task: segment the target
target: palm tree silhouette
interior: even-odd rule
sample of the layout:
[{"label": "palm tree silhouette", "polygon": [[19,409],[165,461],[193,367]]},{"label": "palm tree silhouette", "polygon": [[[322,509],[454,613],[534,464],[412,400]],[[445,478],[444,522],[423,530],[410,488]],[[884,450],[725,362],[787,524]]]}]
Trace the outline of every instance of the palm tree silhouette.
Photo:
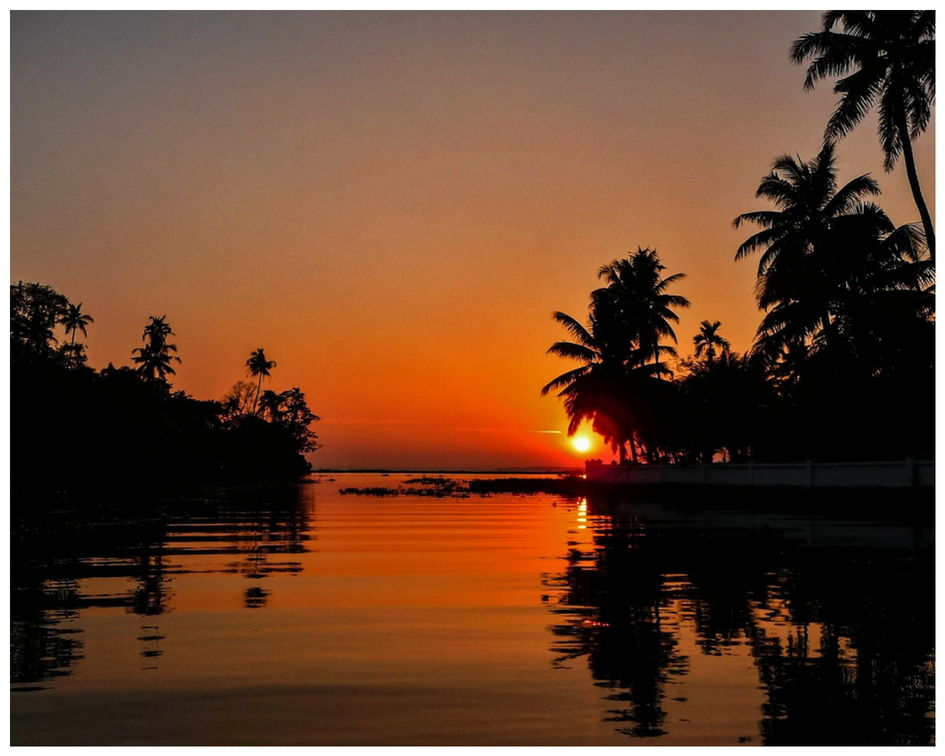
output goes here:
[{"label": "palm tree silhouette", "polygon": [[137,365],[136,371],[148,380],[166,381],[168,374],[172,375],[176,372],[170,364],[174,361],[181,362],[180,358],[169,353],[171,351],[176,351],[176,345],[157,346],[149,342],[144,347],[135,349],[132,359]]},{"label": "palm tree silhouette", "polygon": [[609,284],[593,292],[587,328],[565,312],[556,312],[553,317],[566,328],[575,340],[555,342],[547,353],[585,363],[555,378],[541,390],[542,397],[557,389],[569,419],[568,435],[573,435],[584,420],[590,420],[596,432],[601,434],[623,462],[628,443],[633,460],[637,461],[637,442],[643,447],[642,432],[662,392],[653,382],[672,373],[660,359],[665,355],[675,355],[675,348],[659,343],[662,338],[676,339],[671,323],[679,320],[672,308],[690,304],[683,296],[666,294],[667,287],[684,276],[680,273],[663,278],[665,268],[654,250],[640,248],[626,259],[613,261],[599,270],[599,276]]},{"label": "palm tree silhouette", "polygon": [[[160,346],[166,343],[167,336],[171,336],[175,335],[166,321],[166,314],[160,317],[150,316],[150,323],[145,327],[142,338],[143,341],[149,341],[156,347]],[[176,345],[173,350],[176,351]]]},{"label": "palm tree silhouette", "polygon": [[785,155],[777,158],[772,169],[761,181],[755,196],[770,200],[779,209],[743,213],[732,222],[736,229],[748,221],[763,228],[739,246],[734,259],[739,260],[755,252],[761,252],[756,290],[759,306],[768,312],[758,331],[759,343],[768,355],[779,354],[786,343],[812,338],[819,334],[830,341],[831,308],[838,281],[846,280],[837,252],[842,246],[842,229],[849,229],[854,224],[873,227],[875,233],[892,230],[892,223],[879,207],[863,201],[864,196],[880,194],[878,184],[868,175],[859,176],[838,189],[833,143],[826,143],[817,157],[808,162]]},{"label": "palm tree silhouette", "polygon": [[166,321],[166,314],[160,317],[150,316],[150,322],[144,329],[142,340],[146,342],[144,347],[134,349],[132,359],[138,366],[135,370],[148,380],[157,380],[165,382],[169,374],[174,375],[175,371],[171,365],[173,361],[180,363],[181,359],[170,352],[177,352],[177,345],[167,343],[167,337],[175,335]]},{"label": "palm tree silhouette", "polygon": [[82,303],[75,305],[70,303],[67,310],[64,314],[61,321],[65,328],[67,333],[71,332],[72,334],[70,345],[74,347],[76,332],[80,330],[87,337],[87,325],[95,322],[90,315],[81,312]]},{"label": "palm tree silhouette", "polygon": [[564,312],[555,312],[553,318],[568,329],[575,341],[558,341],[548,349],[547,353],[585,363],[579,367],[561,374],[541,389],[541,397],[559,389],[557,396],[563,399],[565,411],[569,419],[568,436],[574,435],[584,420],[592,422],[593,429],[602,435],[613,451],[618,453],[620,462],[624,461],[628,442],[633,461],[637,461],[637,451],[633,439],[632,415],[626,404],[626,390],[630,384],[638,384],[644,379],[670,374],[668,369],[661,361],[645,365],[640,351],[627,347],[628,339],[618,337],[622,330],[617,319],[609,316],[605,307],[593,307],[586,327]]},{"label": "palm tree silhouette", "polygon": [[663,355],[676,356],[675,348],[659,344],[663,337],[678,343],[671,323],[678,323],[679,318],[672,308],[689,306],[689,301],[684,297],[665,293],[669,286],[685,277],[681,272],[664,278],[661,274],[666,268],[661,262],[655,250],[639,248],[637,252],[624,259],[614,261],[601,267],[598,273],[599,277],[607,281],[607,286],[593,291],[592,296],[595,302],[601,302],[614,309],[617,315],[623,322],[630,335],[630,343],[635,345],[643,362],[651,360],[658,361]]},{"label": "palm tree silhouette", "polygon": [[[933,10],[917,11],[828,11],[822,17],[822,31],[805,34],[794,42],[791,49],[791,58],[796,64],[811,59],[804,85],[810,91],[819,80],[832,76],[844,76],[834,85],[834,92],[840,95],[840,101],[827,126],[826,138],[831,140],[848,134],[876,104],[879,109],[879,137],[885,156],[885,170],[891,171],[902,154],[911,188],[923,225],[930,256],[934,262],[934,230],[930,213],[920,187],[912,144],[929,125],[935,87],[935,14]],[[833,30],[842,24],[843,33]]]},{"label": "palm tree silhouette", "polygon": [[720,321],[715,321],[711,323],[707,320],[703,320],[700,326],[700,332],[692,339],[695,347],[695,356],[700,357],[704,352],[710,365],[714,360],[715,356],[715,348],[718,347],[723,353],[730,350],[730,343],[724,338],[718,335],[718,330],[721,325]]},{"label": "palm tree silhouette", "polygon": [[259,348],[252,353],[246,364],[248,375],[258,378],[256,392],[253,407],[253,414],[256,414],[261,382],[263,377],[271,377],[271,369],[277,366],[276,361],[267,360],[263,349]]}]

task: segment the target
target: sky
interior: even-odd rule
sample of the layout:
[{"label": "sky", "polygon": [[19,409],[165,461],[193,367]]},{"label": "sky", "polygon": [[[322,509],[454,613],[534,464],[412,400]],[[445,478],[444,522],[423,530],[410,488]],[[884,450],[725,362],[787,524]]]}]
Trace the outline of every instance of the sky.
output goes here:
[{"label": "sky", "polygon": [[[804,68],[789,61],[791,41],[820,27],[820,12],[622,12],[160,12],[13,12],[11,18],[11,279],[49,284],[94,317],[86,342],[90,366],[129,365],[150,316],[167,315],[182,360],[172,386],[200,399],[220,399],[237,380],[247,380],[245,361],[257,347],[277,362],[268,389],[301,388],[321,421],[315,426],[324,447],[309,457],[317,468],[486,469],[579,464],[586,457],[612,458],[597,438],[589,452],[576,452],[565,434],[567,419],[558,398],[538,396],[545,383],[574,365],[545,352],[567,333],[551,317],[557,309],[584,320],[600,266],[642,247],[656,248],[669,273],[686,274],[673,290],[692,301],[676,328],[681,358],[689,354],[701,320],[716,320],[736,351],[748,349],[761,317],[753,295],[757,260],[733,261],[736,248],[752,231],[731,227],[737,214],[767,207],[753,194],[778,155],[816,156],[836,98],[828,81],[805,93]],[[837,146],[841,182],[870,172],[884,189],[880,203],[897,224],[918,221],[903,167],[886,174],[872,115]],[[915,145],[926,199],[934,207],[934,123]]]}]

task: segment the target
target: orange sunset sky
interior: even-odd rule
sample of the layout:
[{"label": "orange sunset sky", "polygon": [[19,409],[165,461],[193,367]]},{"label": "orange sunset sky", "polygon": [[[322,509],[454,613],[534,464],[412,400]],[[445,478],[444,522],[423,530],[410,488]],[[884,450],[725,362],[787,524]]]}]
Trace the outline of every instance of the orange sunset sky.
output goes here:
[{"label": "orange sunset sky", "polygon": [[[688,276],[672,290],[692,300],[677,329],[680,356],[688,355],[701,319],[718,320],[736,351],[748,349],[761,316],[752,299],[757,260],[734,262],[734,250],[752,231],[730,225],[737,214],[766,206],[753,197],[760,180],[780,153],[814,157],[836,100],[829,82],[804,93],[804,70],[787,59],[791,41],[820,27],[820,12],[628,12],[584,13],[16,13],[11,18],[11,279],[47,283],[95,317],[87,339],[90,366],[127,365],[150,315],[167,315],[182,359],[172,385],[200,399],[218,399],[245,374],[245,360],[259,346],[277,363],[270,386],[278,391],[299,385],[322,421],[316,426],[324,448],[310,457],[315,467],[465,469],[577,464],[585,456],[611,457],[598,445],[579,455],[564,436],[567,421],[559,400],[539,397],[540,388],[570,365],[544,351],[567,333],[550,318],[559,309],[583,319],[599,266],[642,246],[656,247],[669,271]],[[879,202],[897,224],[918,220],[902,166],[886,175],[872,115],[838,146],[840,180],[871,172],[884,190]],[[916,144],[925,198],[934,206],[934,125]]]}]

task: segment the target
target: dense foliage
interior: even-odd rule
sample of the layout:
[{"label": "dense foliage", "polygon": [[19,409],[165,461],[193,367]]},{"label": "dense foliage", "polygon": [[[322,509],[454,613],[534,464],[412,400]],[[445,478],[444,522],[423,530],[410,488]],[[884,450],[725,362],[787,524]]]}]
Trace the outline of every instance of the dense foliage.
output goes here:
[{"label": "dense foliage", "polygon": [[[164,316],[152,317],[143,334],[144,346],[134,350],[135,368],[109,366],[97,372],[85,364],[84,345],[75,341],[76,331],[87,334],[85,326],[94,321],[55,290],[42,284],[21,282],[11,287],[11,470],[15,487],[39,486],[63,489],[106,482],[144,482],[155,485],[174,480],[202,480],[239,477],[278,477],[302,474],[310,468],[303,455],[318,448],[317,436],[310,426],[318,419],[308,407],[304,394],[296,387],[280,393],[267,391],[260,396],[258,412],[249,401],[235,407],[230,397],[221,402],[198,400],[172,389],[166,378],[174,373],[177,347],[166,340],[173,334]],[[69,341],[56,337],[62,327]]]},{"label": "dense foliage", "polygon": [[[795,63],[810,61],[805,88],[834,75],[839,103],[827,126],[823,150],[809,162],[786,154],[777,158],[755,194],[774,206],[738,215],[735,228],[747,224],[758,229],[736,249],[736,261],[758,253],[757,302],[764,315],[750,352],[739,356],[719,333],[720,322],[703,321],[694,341],[695,355],[670,367],[665,358],[675,356],[675,309],[689,302],[664,291],[682,275],[667,276],[654,250],[641,250],[600,270],[608,285],[592,293],[587,325],[562,312],[553,314],[574,339],[555,343],[548,352],[583,363],[546,384],[541,395],[557,390],[570,421],[570,435],[586,420],[607,440],[620,459],[679,462],[724,460],[868,460],[934,456],[934,228],[919,185],[912,144],[929,126],[934,98],[934,13],[930,11],[829,11],[823,15],[823,29],[798,38],[790,52]],[[838,186],[834,141],[851,131],[874,106],[878,108],[880,140],[890,171],[902,155],[921,222],[897,227],[871,198],[881,194],[878,183],[866,174]]]},{"label": "dense foliage", "polygon": [[[559,391],[573,434],[584,420],[591,423],[623,461],[668,462],[708,462],[713,460],[818,461],[891,459],[907,455],[932,458],[934,446],[934,350],[933,271],[924,251],[921,231],[915,227],[894,228],[878,208],[856,205],[856,211],[813,231],[814,240],[795,234],[758,234],[743,245],[740,255],[759,247],[765,251],[759,271],[758,298],[766,312],[751,351],[740,356],[719,333],[721,323],[704,321],[694,338],[695,356],[669,363],[676,349],[660,341],[676,337],[668,323],[677,321],[669,308],[689,304],[682,296],[667,304],[666,285],[679,280],[679,275],[662,277],[663,266],[653,250],[641,250],[603,269],[624,268],[622,279],[592,293],[587,324],[560,312],[553,317],[568,329],[573,341],[557,341],[548,352],[582,363],[546,384],[541,393]],[[633,270],[641,271],[642,281],[633,282]],[[739,218],[756,221],[758,213]]]}]

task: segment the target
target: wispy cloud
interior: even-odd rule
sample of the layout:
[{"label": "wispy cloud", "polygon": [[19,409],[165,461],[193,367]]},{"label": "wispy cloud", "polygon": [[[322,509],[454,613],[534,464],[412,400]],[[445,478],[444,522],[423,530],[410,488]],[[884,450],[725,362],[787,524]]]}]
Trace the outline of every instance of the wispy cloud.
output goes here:
[{"label": "wispy cloud", "polygon": [[495,433],[527,433],[550,434],[561,434],[560,430],[532,430],[522,431],[517,429],[503,428],[478,428],[457,426],[453,426],[452,429],[461,431],[470,432]]}]

